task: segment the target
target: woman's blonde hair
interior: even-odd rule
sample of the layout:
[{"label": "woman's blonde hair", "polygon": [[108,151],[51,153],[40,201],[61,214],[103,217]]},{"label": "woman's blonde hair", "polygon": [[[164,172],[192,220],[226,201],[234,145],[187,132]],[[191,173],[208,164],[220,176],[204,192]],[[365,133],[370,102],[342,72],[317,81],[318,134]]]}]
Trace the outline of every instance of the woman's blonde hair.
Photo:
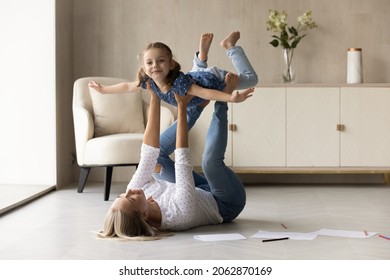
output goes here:
[{"label": "woman's blonde hair", "polygon": [[107,214],[105,220],[103,230],[97,233],[97,236],[102,239],[116,239],[127,240],[142,241],[155,240],[159,239],[163,236],[167,236],[172,234],[165,234],[160,230],[149,225],[142,216],[140,212],[133,211],[130,215],[119,209],[116,210],[110,209]]},{"label": "woman's blonde hair", "polygon": [[[174,59],[171,49],[165,44],[160,42],[155,42],[147,45],[143,52],[138,55],[138,59],[140,60],[142,65],[143,61],[144,53],[149,50],[154,48],[163,50],[167,55],[170,60],[173,64],[173,67],[169,72],[166,78],[166,87],[169,88],[171,87],[174,81],[178,76],[180,72],[181,68],[180,64]],[[144,71],[143,67],[141,67],[138,72],[136,80],[137,80],[139,87],[141,83],[149,79],[149,77]]]},{"label": "woman's blonde hair", "polygon": [[103,230],[98,233],[98,237],[103,238],[135,239],[139,239],[139,237],[148,237],[147,240],[151,237],[155,237],[156,234],[152,227],[143,219],[141,213],[133,211],[131,215],[119,209],[116,210],[110,209],[107,214],[105,220]]}]

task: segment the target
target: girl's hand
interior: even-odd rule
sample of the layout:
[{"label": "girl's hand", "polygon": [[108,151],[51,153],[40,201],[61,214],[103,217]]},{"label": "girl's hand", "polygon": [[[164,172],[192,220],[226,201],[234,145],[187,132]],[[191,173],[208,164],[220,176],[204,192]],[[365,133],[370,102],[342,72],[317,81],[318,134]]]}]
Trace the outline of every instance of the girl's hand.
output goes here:
[{"label": "girl's hand", "polygon": [[101,93],[102,92],[102,88],[103,88],[101,84],[98,82],[94,81],[90,81],[88,84],[88,86],[92,88]]},{"label": "girl's hand", "polygon": [[230,102],[239,103],[244,101],[248,98],[251,97],[253,92],[254,92],[254,88],[250,88],[241,92],[237,91],[232,93],[232,101]]}]

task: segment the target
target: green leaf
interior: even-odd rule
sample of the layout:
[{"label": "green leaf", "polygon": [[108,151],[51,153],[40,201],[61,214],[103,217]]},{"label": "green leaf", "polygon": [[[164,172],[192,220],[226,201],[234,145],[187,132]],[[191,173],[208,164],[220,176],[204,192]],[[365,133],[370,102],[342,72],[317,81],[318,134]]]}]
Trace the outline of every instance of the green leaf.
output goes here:
[{"label": "green leaf", "polygon": [[297,37],[292,43],[291,46],[292,48],[296,48],[301,39],[306,35],[302,35],[304,36]]},{"label": "green leaf", "polygon": [[275,39],[271,41],[270,44],[275,47],[278,47],[279,45],[279,41],[276,39]]},{"label": "green leaf", "polygon": [[292,26],[293,27],[290,27],[288,28],[289,32],[295,36],[298,36],[298,32],[296,28]]},{"label": "green leaf", "polygon": [[285,31],[281,32],[281,36],[280,34],[281,39],[287,39],[288,38],[288,34],[287,31]]},{"label": "green leaf", "polygon": [[283,48],[287,49],[292,48],[289,44],[288,41],[282,41],[281,44]]}]

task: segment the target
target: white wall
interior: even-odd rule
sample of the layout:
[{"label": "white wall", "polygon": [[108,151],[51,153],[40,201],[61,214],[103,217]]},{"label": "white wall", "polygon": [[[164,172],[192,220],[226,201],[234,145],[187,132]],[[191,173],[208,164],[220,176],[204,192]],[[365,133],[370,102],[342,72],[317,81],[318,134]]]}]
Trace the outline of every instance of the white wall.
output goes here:
[{"label": "white wall", "polygon": [[55,124],[56,120],[55,103],[55,0],[0,0],[0,32],[1,36],[0,53],[0,123],[1,131],[0,154],[0,184],[35,184],[56,185],[56,143]]}]

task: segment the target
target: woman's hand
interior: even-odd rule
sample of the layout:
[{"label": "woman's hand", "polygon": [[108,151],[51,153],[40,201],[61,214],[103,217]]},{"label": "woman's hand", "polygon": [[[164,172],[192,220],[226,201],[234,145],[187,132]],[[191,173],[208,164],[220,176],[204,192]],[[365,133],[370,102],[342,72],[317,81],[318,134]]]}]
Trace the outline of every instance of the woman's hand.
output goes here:
[{"label": "woman's hand", "polygon": [[160,99],[157,95],[153,90],[150,85],[150,80],[147,80],[146,83],[146,90],[150,93],[151,101],[154,100],[156,100],[160,101]]},{"label": "woman's hand", "polygon": [[181,96],[181,95],[175,92],[175,94],[174,92],[175,98],[178,104],[178,106],[181,105],[185,107],[187,107],[189,103],[194,96],[193,96],[189,94],[184,95],[186,96]]}]

